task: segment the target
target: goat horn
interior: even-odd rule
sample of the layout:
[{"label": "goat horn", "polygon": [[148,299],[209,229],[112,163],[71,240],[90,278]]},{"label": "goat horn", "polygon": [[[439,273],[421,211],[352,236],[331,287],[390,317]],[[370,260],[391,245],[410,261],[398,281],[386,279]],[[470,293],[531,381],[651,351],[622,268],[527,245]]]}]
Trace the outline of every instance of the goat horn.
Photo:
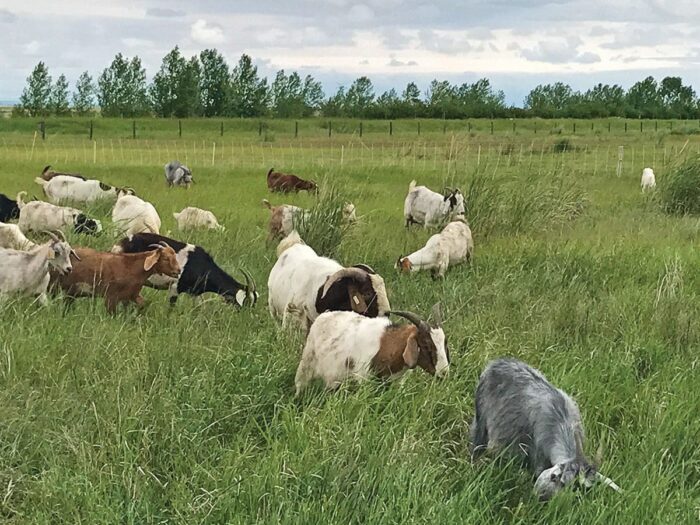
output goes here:
[{"label": "goat horn", "polygon": [[429,332],[429,327],[426,322],[421,319],[417,314],[411,312],[405,311],[392,311],[388,313],[405,318],[414,324],[419,330]]},{"label": "goat horn", "polygon": [[151,244],[147,247],[152,248],[158,250],[164,249],[162,248],[164,247],[160,244]]},{"label": "goat horn", "polygon": [[67,242],[67,240],[64,233],[60,230],[55,230],[55,233],[59,236],[60,236],[63,242]]},{"label": "goat horn", "polygon": [[161,241],[158,242],[158,246],[159,245],[163,247],[166,248],[170,247],[166,242],[161,240]]},{"label": "goat horn", "polygon": [[241,267],[241,271],[245,277],[246,283],[246,296],[250,301],[252,306],[255,299],[256,287],[254,279],[248,271],[242,268]]},{"label": "goat horn", "polygon": [[609,487],[617,492],[622,493],[623,491],[618,485],[609,478],[605,476],[598,472],[597,474],[596,472],[596,477],[599,482]]},{"label": "goat horn", "polygon": [[77,261],[81,261],[81,259],[77,254],[75,251],[76,250],[71,249],[70,253]]},{"label": "goat horn", "polygon": [[583,458],[584,456],[582,439],[580,431],[580,429],[575,427],[574,432],[575,443],[576,449],[576,453],[579,458]]},{"label": "goat horn", "polygon": [[329,276],[326,280],[322,293],[321,298],[325,297],[326,294],[333,284],[343,278],[350,278],[362,281],[369,279],[369,275],[365,270],[355,267],[348,268],[344,268]]},{"label": "goat horn", "polygon": [[60,242],[60,239],[53,232],[46,230],[45,230],[42,232],[50,236],[51,239],[55,242]]}]

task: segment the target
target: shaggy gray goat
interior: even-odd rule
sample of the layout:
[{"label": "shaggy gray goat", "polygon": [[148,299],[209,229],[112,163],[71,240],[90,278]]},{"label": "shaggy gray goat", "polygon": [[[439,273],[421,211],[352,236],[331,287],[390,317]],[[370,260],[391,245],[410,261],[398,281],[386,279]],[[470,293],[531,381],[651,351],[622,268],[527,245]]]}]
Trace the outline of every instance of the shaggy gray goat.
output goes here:
[{"label": "shaggy gray goat", "polygon": [[527,461],[536,478],[535,491],[542,500],[549,499],[562,488],[573,484],[587,488],[592,487],[595,482],[601,482],[617,491],[621,490],[613,481],[599,473],[594,465],[584,456],[583,449],[584,433],[578,406],[566,393],[552,385],[541,372],[520,361],[512,359],[501,359],[490,362],[482,373],[475,395],[476,412],[471,429],[471,438],[474,458],[480,455],[487,449],[507,449]]},{"label": "shaggy gray goat", "polygon": [[175,159],[164,166],[166,182],[167,182],[168,186],[179,185],[189,187],[189,184],[194,182],[191,170],[186,166]]}]

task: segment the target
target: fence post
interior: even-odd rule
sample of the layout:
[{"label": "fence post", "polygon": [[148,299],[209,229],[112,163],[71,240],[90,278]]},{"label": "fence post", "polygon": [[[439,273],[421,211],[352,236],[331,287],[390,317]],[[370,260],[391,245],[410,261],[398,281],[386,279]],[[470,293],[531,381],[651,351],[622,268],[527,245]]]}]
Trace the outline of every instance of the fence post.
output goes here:
[{"label": "fence post", "polygon": [[625,121],[624,126],[624,130],[626,134],[627,132],[627,122]]},{"label": "fence post", "polygon": [[618,149],[618,156],[617,169],[616,171],[617,177],[620,177],[622,173],[623,162],[624,154],[624,146],[619,146]]},{"label": "fence post", "polygon": [[537,134],[537,121],[535,121],[534,124],[534,133]]},{"label": "fence post", "polygon": [[640,133],[643,132],[643,120],[640,120]]},{"label": "fence post", "polygon": [[359,124],[359,133],[360,139],[363,135],[363,125],[362,120]]},{"label": "fence post", "polygon": [[332,121],[329,121],[328,124],[328,137],[330,138],[332,134]]},{"label": "fence post", "polygon": [[655,123],[655,131],[658,131],[658,120],[656,120]]},{"label": "fence post", "polygon": [[93,120],[90,121],[89,135],[89,139],[92,140],[93,140]]},{"label": "fence post", "polygon": [[224,132],[224,123],[223,120],[220,124],[220,136],[222,136],[223,138]]},{"label": "fence post", "polygon": [[181,139],[182,135],[182,123],[180,119],[178,121],[178,130],[179,136]]},{"label": "fence post", "polygon": [[472,122],[468,121],[468,131],[470,134],[471,130],[471,123]]},{"label": "fence post", "polygon": [[263,125],[261,120],[259,123],[259,136],[262,136],[262,133]]},{"label": "fence post", "polygon": [[494,131],[494,127],[493,120],[491,120],[490,127],[490,131],[493,136]]},{"label": "fence post", "polygon": [[444,122],[443,125],[443,134],[446,134],[446,122]]},{"label": "fence post", "polygon": [[610,134],[611,130],[611,124],[612,123],[608,122],[608,131]]},{"label": "fence post", "polygon": [[132,138],[135,139],[136,137],[136,122],[134,119],[132,122]]},{"label": "fence post", "polygon": [[516,129],[516,122],[517,121],[513,120],[512,125],[512,132],[515,133]]},{"label": "fence post", "polygon": [[669,123],[670,130],[673,130],[673,122],[672,119]]},{"label": "fence post", "polygon": [[594,124],[595,123],[591,122],[591,131],[595,130],[594,129]]},{"label": "fence post", "polygon": [[391,120],[389,123],[389,135],[392,136],[393,134],[393,123]]},{"label": "fence post", "polygon": [[417,130],[419,136],[421,132],[420,120],[417,124]]},{"label": "fence post", "polygon": [[294,135],[296,139],[298,136],[298,121],[295,121],[295,135]]},{"label": "fence post", "polygon": [[573,134],[577,133],[576,132],[576,122],[573,122]]},{"label": "fence post", "polygon": [[41,121],[39,126],[42,138],[42,140],[45,140],[45,121]]}]

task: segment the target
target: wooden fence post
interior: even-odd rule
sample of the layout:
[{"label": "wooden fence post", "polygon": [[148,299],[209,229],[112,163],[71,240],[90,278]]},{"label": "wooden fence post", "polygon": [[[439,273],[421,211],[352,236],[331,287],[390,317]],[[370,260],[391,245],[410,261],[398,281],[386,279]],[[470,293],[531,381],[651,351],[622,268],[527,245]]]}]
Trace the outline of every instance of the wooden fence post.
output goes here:
[{"label": "wooden fence post", "polygon": [[393,123],[391,120],[389,123],[389,135],[392,136],[393,134]]},{"label": "wooden fence post", "polygon": [[295,121],[295,133],[294,135],[296,139],[298,136],[298,121]]},{"label": "wooden fence post", "polygon": [[328,123],[328,137],[330,138],[332,134],[332,123],[330,120]]},{"label": "wooden fence post", "polygon": [[182,135],[182,123],[180,119],[178,121],[178,130],[179,136],[181,139]]},{"label": "wooden fence post", "polygon": [[45,121],[41,121],[40,124],[40,130],[42,138],[42,140],[45,140]]},{"label": "wooden fence post", "polygon": [[132,122],[132,138],[135,139],[136,137],[136,122],[134,119]]},{"label": "wooden fence post", "polygon": [[220,136],[222,136],[223,138],[224,132],[224,123],[223,120],[220,124]]},{"label": "wooden fence post", "polygon": [[89,135],[89,139],[92,140],[93,140],[93,120],[90,121]]}]

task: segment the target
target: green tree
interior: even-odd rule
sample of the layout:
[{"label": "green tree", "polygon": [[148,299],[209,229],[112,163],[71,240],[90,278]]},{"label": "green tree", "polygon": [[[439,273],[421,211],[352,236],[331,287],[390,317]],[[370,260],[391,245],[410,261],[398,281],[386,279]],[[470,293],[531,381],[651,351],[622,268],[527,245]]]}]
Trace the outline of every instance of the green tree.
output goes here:
[{"label": "green tree", "polygon": [[372,117],[384,118],[385,119],[398,118],[402,117],[403,104],[394,88],[384,92],[375,100],[371,114]]},{"label": "green tree", "polygon": [[410,116],[417,117],[424,109],[424,105],[421,99],[421,92],[417,85],[413,82],[409,82],[402,93],[401,97],[403,104],[407,111],[406,116]]},{"label": "green tree", "polygon": [[549,118],[567,116],[567,111],[575,100],[577,95],[570,86],[561,82],[557,82],[553,84],[541,85],[536,86],[528,95],[525,100],[525,109],[529,110],[536,116]]},{"label": "green tree", "polygon": [[52,80],[47,67],[43,62],[39,62],[35,67],[29,77],[27,77],[27,85],[24,89],[20,97],[20,106],[22,110],[32,116],[44,116],[48,114],[50,109],[52,86]]},{"label": "green tree", "polygon": [[98,98],[102,114],[106,116],[131,117],[148,114],[148,99],[145,70],[142,66],[140,59],[136,56],[129,61],[120,53],[115,56],[110,66],[103,71],[98,80]]},{"label": "green tree", "polygon": [[695,91],[689,86],[684,86],[680,77],[665,77],[661,82],[659,86],[658,93],[665,111],[665,116],[669,118],[683,118],[681,119],[693,118],[696,114],[697,101]]},{"label": "green tree", "polygon": [[606,85],[600,83],[588,90],[583,96],[583,98],[589,109],[585,117],[597,117],[620,116],[624,116],[625,96],[624,89],[618,85]]},{"label": "green tree", "polygon": [[283,70],[278,71],[270,89],[271,105],[275,116],[283,118],[296,117],[304,116],[305,108],[304,87],[301,79],[297,73],[295,72],[287,76]]},{"label": "green tree", "polygon": [[657,118],[662,116],[662,103],[657,84],[654,78],[650,76],[636,83],[629,89],[626,95],[626,101],[628,108],[628,116],[650,118]]},{"label": "green tree", "polygon": [[181,54],[177,46],[163,58],[160,69],[154,77],[149,90],[152,105],[155,115],[163,117],[187,117],[197,115],[199,108],[199,82],[200,68],[198,58],[194,57],[188,62]]},{"label": "green tree", "polygon": [[224,58],[216,49],[206,49],[200,53],[199,60],[200,64],[199,87],[201,113],[207,117],[221,116],[225,114],[227,108],[230,88],[230,76],[229,67]]},{"label": "green tree", "polygon": [[367,76],[363,76],[356,79],[349,88],[344,100],[344,109],[349,116],[356,117],[362,117],[367,115],[375,99],[374,89],[371,81]]},{"label": "green tree", "polygon": [[69,106],[69,92],[68,94],[69,85],[66,79],[65,75],[61,74],[53,85],[50,97],[50,109],[52,113],[59,116],[69,114],[70,107]]},{"label": "green tree", "polygon": [[307,75],[304,80],[302,91],[304,103],[304,116],[311,116],[317,113],[320,109],[324,99],[324,94],[322,84],[318,81],[314,79],[311,75]]},{"label": "green tree", "polygon": [[94,96],[95,92],[95,87],[90,76],[86,70],[79,77],[76,83],[76,91],[72,94],[73,108],[77,114],[82,116],[90,114],[94,110],[95,100]]},{"label": "green tree", "polygon": [[233,116],[246,117],[260,116],[266,114],[268,107],[268,88],[266,79],[261,79],[258,75],[257,67],[252,64],[251,58],[247,55],[243,54],[238,63],[234,68],[231,75],[229,109],[228,113]]},{"label": "green tree", "polygon": [[453,118],[457,116],[455,109],[457,105],[456,100],[457,91],[453,85],[448,81],[439,81],[435,79],[429,85],[426,95],[426,108],[430,117],[437,118]]},{"label": "green tree", "polygon": [[503,92],[494,90],[490,84],[489,79],[483,78],[472,84],[464,83],[457,90],[457,96],[462,114],[461,117],[502,117],[505,113],[505,96]]},{"label": "green tree", "polygon": [[329,117],[345,116],[346,98],[345,87],[340,85],[335,95],[333,95],[323,102],[321,109],[324,116]]}]

